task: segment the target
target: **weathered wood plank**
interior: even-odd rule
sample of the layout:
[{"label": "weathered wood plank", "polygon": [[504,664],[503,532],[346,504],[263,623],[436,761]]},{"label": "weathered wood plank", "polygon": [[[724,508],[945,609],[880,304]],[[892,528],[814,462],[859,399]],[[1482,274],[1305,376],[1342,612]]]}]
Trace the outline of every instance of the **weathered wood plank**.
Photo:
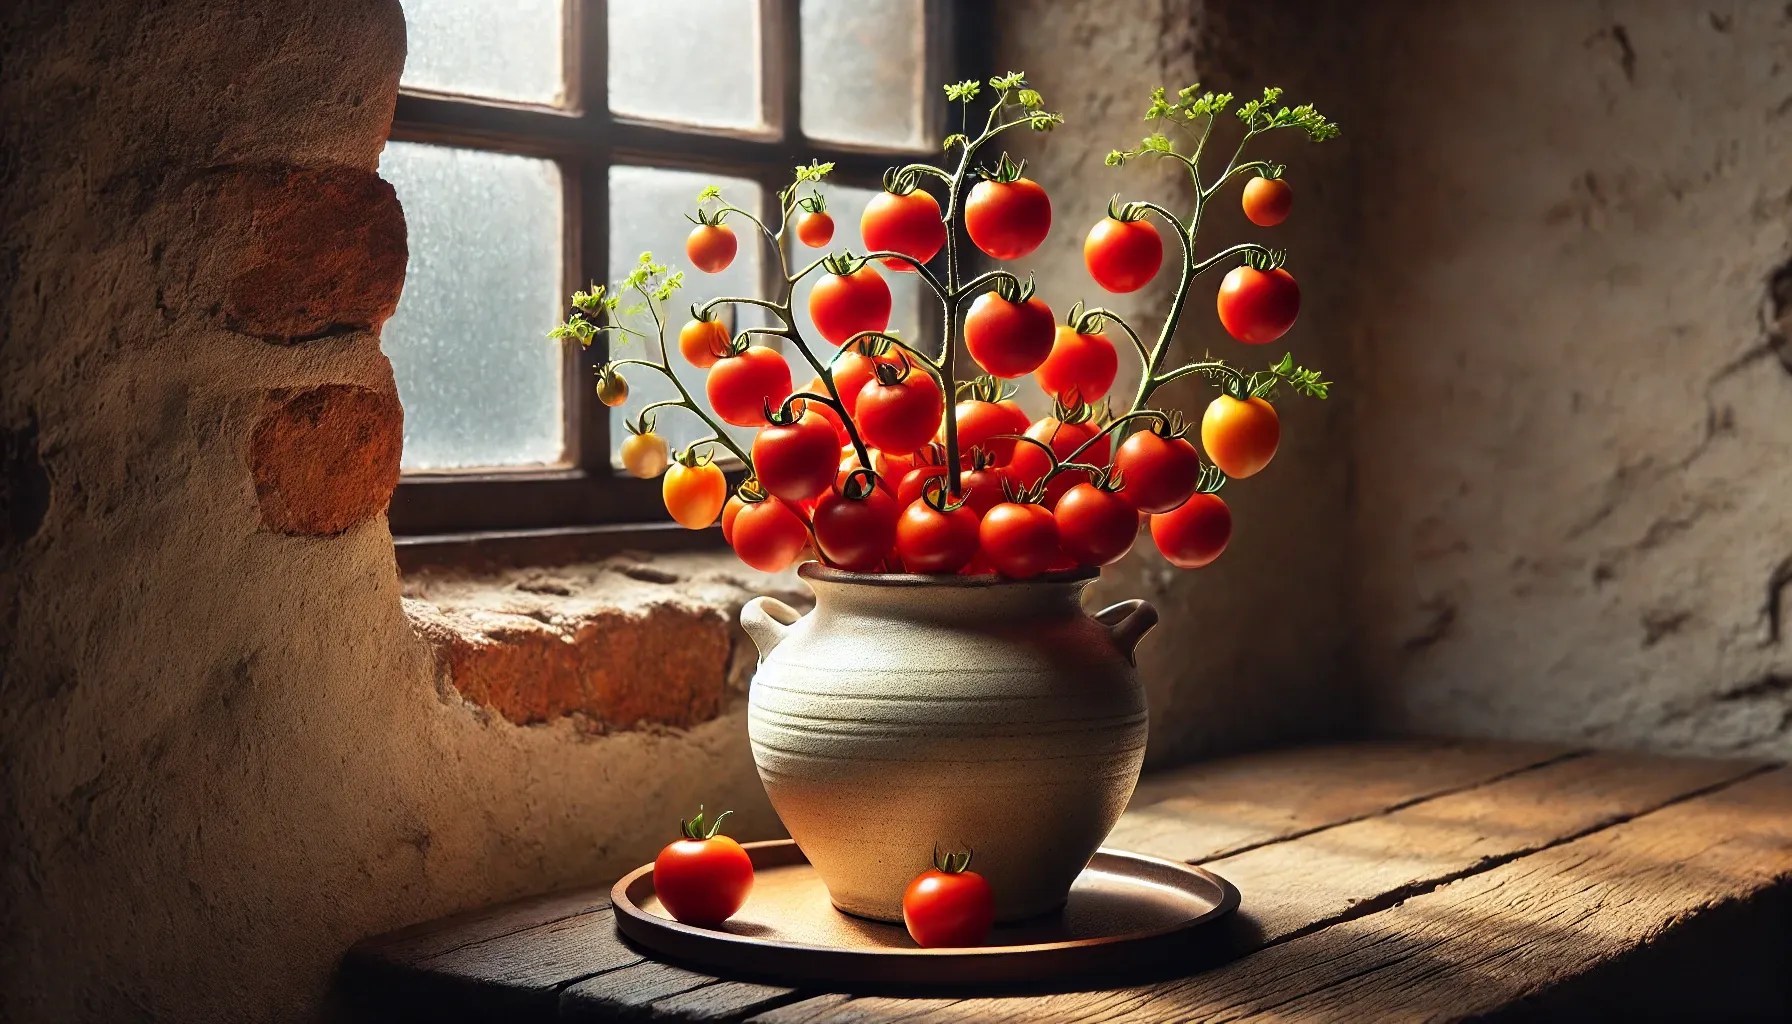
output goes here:
[{"label": "weathered wood plank", "polygon": [[1203,861],[1385,811],[1416,801],[1493,780],[1571,754],[1562,747],[1463,740],[1415,740],[1349,744],[1254,754],[1146,776],[1105,845],[1177,860]]},{"label": "weathered wood plank", "polygon": [[[806,1017],[807,1005],[795,1003],[757,1020],[787,1024],[804,1020],[1076,1022],[1283,1020],[1454,1020],[1498,1011],[1527,1000],[1530,1011],[1547,1012],[1549,992],[1661,941],[1674,930],[1711,915],[1731,915],[1733,926],[1754,929],[1785,956],[1792,956],[1792,924],[1782,913],[1792,882],[1792,770],[1782,769],[1737,782],[1445,884],[1387,909],[1300,936],[1203,975],[1118,990],[999,1000],[936,1001],[852,999],[827,1008],[832,1016]],[[1763,997],[1792,1000],[1792,982],[1782,982]]]},{"label": "weathered wood plank", "polygon": [[468,945],[587,913],[609,909],[609,887],[594,887],[531,897],[492,907],[483,908],[413,925],[364,940],[350,951],[350,957],[373,957],[398,963],[412,963]]},{"label": "weathered wood plank", "polygon": [[652,1016],[651,1005],[657,1000],[716,983],[716,977],[645,959],[639,963],[603,973],[566,987],[560,994],[559,1011],[562,1018],[573,1021],[600,1021],[646,1019]]},{"label": "weathered wood plank", "polygon": [[785,1002],[797,994],[796,989],[729,980],[690,990],[656,1002],[652,1007],[656,1019],[686,1021],[726,1021],[737,1020],[762,1008]]},{"label": "weathered wood plank", "polygon": [[418,962],[417,969],[442,977],[473,982],[482,986],[533,992],[551,992],[572,981],[604,971],[613,970],[641,962],[642,956],[627,946],[616,935],[613,912],[607,909],[558,921],[461,947]]},{"label": "weathered wood plank", "polygon": [[[1449,881],[1586,834],[1759,771],[1759,766],[1745,762],[1663,758],[1621,753],[1600,753],[1555,762],[1483,785],[1212,862],[1207,865],[1240,886],[1249,927],[1238,931],[1239,955],[1345,920],[1369,914]],[[844,1005],[841,1017],[862,1020],[1037,1020],[1040,1013],[1098,1014],[1125,1008],[1144,990],[1134,989],[1115,993],[952,1001],[918,1014],[922,1000],[863,999]],[[804,1011],[795,1006],[786,1009],[795,1020]]]}]

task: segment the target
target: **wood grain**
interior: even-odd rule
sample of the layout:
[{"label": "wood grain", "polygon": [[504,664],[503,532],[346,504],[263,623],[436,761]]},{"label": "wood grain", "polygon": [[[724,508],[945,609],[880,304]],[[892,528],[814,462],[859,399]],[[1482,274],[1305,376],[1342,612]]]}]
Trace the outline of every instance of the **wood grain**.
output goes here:
[{"label": "wood grain", "polygon": [[1460,740],[1415,740],[1347,744],[1250,755],[1145,776],[1105,846],[1177,860],[1203,861],[1376,814],[1440,794],[1477,785],[1571,754],[1562,747]]},{"label": "wood grain", "polygon": [[413,963],[460,947],[510,934],[579,915],[605,910],[610,906],[608,885],[536,896],[414,925],[362,941],[350,951],[349,957],[369,957],[401,963]]},{"label": "wood grain", "polygon": [[1792,887],[1792,769],[1752,777],[1459,879],[1378,912],[1331,925],[1193,978],[1108,991],[1008,999],[940,1000],[849,999],[818,1009],[831,1015],[810,1017],[808,1003],[795,1003],[757,1018],[762,1024],[794,1024],[809,1019],[865,1022],[1034,1021],[1156,1021],[1461,1019],[1521,1003],[1544,1014],[1549,991],[1661,941],[1672,930],[1710,914],[1734,915],[1737,927],[1760,928],[1784,949],[1792,950],[1792,922],[1754,920],[1786,904],[1778,897]]}]

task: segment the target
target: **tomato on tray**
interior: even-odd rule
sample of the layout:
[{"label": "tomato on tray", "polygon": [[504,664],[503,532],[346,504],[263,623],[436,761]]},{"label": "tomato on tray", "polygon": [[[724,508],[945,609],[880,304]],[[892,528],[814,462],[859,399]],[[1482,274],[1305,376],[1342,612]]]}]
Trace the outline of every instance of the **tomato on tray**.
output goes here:
[{"label": "tomato on tray", "polygon": [[680,923],[712,928],[720,925],[742,909],[753,887],[754,871],[749,854],[733,839],[719,832],[723,820],[733,812],[725,811],[706,824],[702,807],[695,817],[680,823],[683,838],[666,846],[655,860],[652,876],[655,893],[666,910]]},{"label": "tomato on tray", "polygon": [[903,899],[903,918],[910,935],[921,947],[970,947],[982,944],[994,922],[994,895],[987,881],[981,874],[969,870],[973,852],[939,854],[936,850],[933,868],[916,877],[906,889]]}]

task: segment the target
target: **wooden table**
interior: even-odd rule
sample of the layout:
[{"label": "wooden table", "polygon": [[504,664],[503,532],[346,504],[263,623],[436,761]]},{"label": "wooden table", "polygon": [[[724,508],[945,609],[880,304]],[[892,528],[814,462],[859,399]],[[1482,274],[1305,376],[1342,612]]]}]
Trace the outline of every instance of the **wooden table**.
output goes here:
[{"label": "wooden table", "polygon": [[950,999],[811,991],[714,977],[654,961],[617,939],[605,887],[544,896],[402,930],[360,943],[342,963],[342,999],[371,1019],[620,1020],[747,1020],[764,1024],[831,1022],[1314,1020],[1606,1018],[1792,1020],[1792,769],[1756,762],[1694,760],[1463,740],[1341,745],[1271,753],[1206,764],[1145,778],[1108,845],[1206,865],[1237,884],[1245,896],[1221,963],[1191,975],[1102,990]]}]

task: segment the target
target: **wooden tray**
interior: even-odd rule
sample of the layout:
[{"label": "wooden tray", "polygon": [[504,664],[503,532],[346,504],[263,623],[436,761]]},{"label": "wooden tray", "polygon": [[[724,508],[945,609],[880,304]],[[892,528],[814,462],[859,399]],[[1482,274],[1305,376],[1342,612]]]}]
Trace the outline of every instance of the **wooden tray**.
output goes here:
[{"label": "wooden tray", "polygon": [[749,976],[797,984],[823,982],[833,987],[868,985],[938,989],[1037,982],[1067,983],[1077,977],[1132,973],[1188,950],[1188,938],[1229,915],[1240,903],[1237,889],[1219,876],[1198,867],[1102,848],[1078,878],[1062,913],[994,929],[985,946],[968,949],[920,949],[902,927],[851,916],[834,908],[819,876],[792,840],[744,844],[757,871],[754,888],[743,910],[719,929],[700,928],[672,921],[654,895],[651,863],[636,869],[618,881],[611,892],[617,928],[625,937],[653,951],[724,975]]}]

